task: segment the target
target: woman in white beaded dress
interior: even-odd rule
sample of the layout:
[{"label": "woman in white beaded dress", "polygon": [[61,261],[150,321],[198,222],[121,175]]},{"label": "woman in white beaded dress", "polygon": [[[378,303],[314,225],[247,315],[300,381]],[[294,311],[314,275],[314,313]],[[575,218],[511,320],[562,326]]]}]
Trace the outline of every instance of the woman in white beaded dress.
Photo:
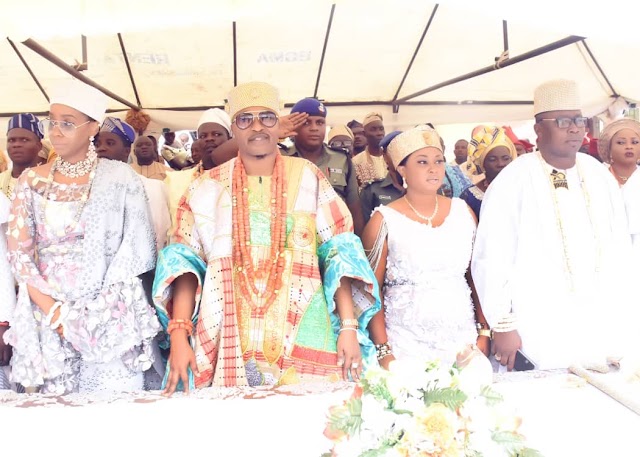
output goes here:
[{"label": "woman in white beaded dress", "polygon": [[451,199],[437,194],[445,175],[445,161],[438,133],[429,127],[419,127],[400,134],[389,145],[388,152],[394,165],[404,180],[407,194],[389,205],[376,208],[363,234],[363,243],[381,288],[384,310],[376,315],[369,325],[371,337],[376,346],[380,363],[385,369],[393,358],[423,360],[439,359],[446,364],[454,363],[458,351],[468,344],[476,344],[487,355],[489,350],[489,332],[472,284],[469,268],[476,225],[475,215],[463,200],[456,198]]},{"label": "woman in white beaded dress", "polygon": [[13,196],[8,235],[9,257],[19,288],[18,298],[9,329],[5,334],[5,341],[13,347],[12,380],[30,389],[50,393],[135,391],[143,388],[143,373],[152,363],[151,341],[159,329],[159,323],[146,298],[138,276],[152,269],[155,263],[155,236],[142,183],[128,164],[97,158],[93,142],[106,109],[107,99],[102,93],[73,79],[51,97],[50,118],[41,121],[41,129],[48,134],[58,156],[54,162],[25,171],[19,179]]}]

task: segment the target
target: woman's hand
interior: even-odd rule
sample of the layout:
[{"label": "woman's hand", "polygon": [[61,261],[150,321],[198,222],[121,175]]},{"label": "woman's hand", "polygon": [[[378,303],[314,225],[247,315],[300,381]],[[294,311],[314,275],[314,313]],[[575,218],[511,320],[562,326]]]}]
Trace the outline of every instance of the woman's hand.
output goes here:
[{"label": "woman's hand", "polygon": [[351,375],[351,379],[354,381],[358,381],[362,372],[362,360],[360,348],[357,338],[357,330],[349,330],[343,329],[338,336],[337,342],[338,366],[342,366],[343,380],[349,380],[349,372]]},{"label": "woman's hand", "polygon": [[189,389],[188,368],[190,367],[195,376],[197,369],[194,352],[188,340],[186,329],[175,329],[171,334],[171,346],[168,365],[169,373],[166,386],[162,394],[169,397],[174,393],[181,379],[184,387],[184,390],[188,395]]},{"label": "woman's hand", "polygon": [[490,353],[491,345],[491,341],[489,337],[487,336],[478,336],[476,341],[476,345],[480,350],[486,357],[489,357]]},{"label": "woman's hand", "polygon": [[393,354],[389,354],[380,359],[379,362],[380,366],[385,370],[389,370],[389,366],[391,362],[395,360],[395,358]]}]

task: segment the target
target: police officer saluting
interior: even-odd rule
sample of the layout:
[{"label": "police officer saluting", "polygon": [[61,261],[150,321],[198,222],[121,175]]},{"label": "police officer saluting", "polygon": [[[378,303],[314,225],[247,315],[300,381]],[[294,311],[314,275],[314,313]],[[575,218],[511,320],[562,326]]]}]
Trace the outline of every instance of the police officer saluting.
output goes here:
[{"label": "police officer saluting", "polygon": [[351,162],[348,151],[341,148],[331,148],[324,143],[326,131],[326,119],[327,111],[324,105],[318,100],[314,98],[305,98],[296,103],[291,110],[291,114],[298,113],[307,113],[309,116],[304,124],[297,128],[293,146],[282,153],[285,155],[301,157],[313,162],[323,173],[332,185],[335,190],[345,201],[352,215],[354,223],[354,232],[360,237],[364,226],[364,221],[358,193],[358,186],[354,168]]}]

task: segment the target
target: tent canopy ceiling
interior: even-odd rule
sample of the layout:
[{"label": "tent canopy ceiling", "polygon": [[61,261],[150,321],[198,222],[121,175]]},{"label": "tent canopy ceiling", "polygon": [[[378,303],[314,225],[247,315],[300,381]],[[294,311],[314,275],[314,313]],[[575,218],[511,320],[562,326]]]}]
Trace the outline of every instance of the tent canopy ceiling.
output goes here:
[{"label": "tent canopy ceiling", "polygon": [[[522,2],[450,2],[333,0],[260,2],[231,0],[215,1],[183,0],[178,11],[171,1],[138,2],[73,0],[64,3],[64,17],[60,4],[36,0],[27,7],[40,12],[33,22],[1,24],[0,35],[9,37],[0,43],[0,117],[19,112],[47,113],[49,90],[69,74],[47,59],[49,53],[67,65],[86,64],[81,74],[117,96],[110,99],[109,109],[119,113],[136,106],[151,114],[153,130],[166,125],[178,128],[194,127],[199,111],[210,106],[224,106],[227,91],[235,84],[253,80],[267,81],[279,87],[285,107],[306,96],[317,96],[329,106],[330,123],[342,123],[373,110],[382,112],[390,125],[401,127],[427,121],[439,124],[462,122],[512,121],[530,119],[533,89],[541,82],[559,77],[578,80],[587,114],[603,113],[618,96],[628,101],[640,101],[640,89],[625,57],[638,54],[638,39],[628,40],[632,35],[605,22],[616,11],[615,2],[609,10],[585,11],[577,18],[574,5],[553,5],[553,16],[541,1],[530,7],[512,6]],[[21,5],[3,6],[9,17],[19,17]],[[624,7],[633,17],[635,5]]]}]

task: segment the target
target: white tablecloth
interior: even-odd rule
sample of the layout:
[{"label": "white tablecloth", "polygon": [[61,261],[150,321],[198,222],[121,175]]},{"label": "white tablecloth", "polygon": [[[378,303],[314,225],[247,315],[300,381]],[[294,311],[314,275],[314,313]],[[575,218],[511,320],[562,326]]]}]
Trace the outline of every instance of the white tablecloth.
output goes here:
[{"label": "white tablecloth", "polygon": [[[213,455],[317,457],[330,449],[330,444],[323,434],[328,407],[348,397],[354,385],[344,383],[313,386],[295,386],[274,390],[252,389],[203,389],[186,396],[179,394],[168,400],[155,393],[144,393],[107,399],[76,395],[61,397],[29,396],[0,392],[0,456],[20,455],[103,456],[175,455],[186,456]],[[603,456],[640,455],[640,449],[635,441],[640,434],[640,417],[593,387],[566,373],[512,373],[498,376],[495,387],[524,419],[521,430],[526,436],[529,445],[541,451],[545,457]]]}]

